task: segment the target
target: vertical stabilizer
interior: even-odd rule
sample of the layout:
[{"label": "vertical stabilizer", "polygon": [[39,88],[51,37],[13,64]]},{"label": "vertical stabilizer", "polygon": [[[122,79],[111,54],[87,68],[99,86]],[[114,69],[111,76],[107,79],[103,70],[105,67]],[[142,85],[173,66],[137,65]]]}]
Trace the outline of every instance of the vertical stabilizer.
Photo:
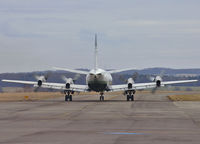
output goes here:
[{"label": "vertical stabilizer", "polygon": [[98,69],[98,54],[97,41],[97,34],[95,34],[95,70]]}]

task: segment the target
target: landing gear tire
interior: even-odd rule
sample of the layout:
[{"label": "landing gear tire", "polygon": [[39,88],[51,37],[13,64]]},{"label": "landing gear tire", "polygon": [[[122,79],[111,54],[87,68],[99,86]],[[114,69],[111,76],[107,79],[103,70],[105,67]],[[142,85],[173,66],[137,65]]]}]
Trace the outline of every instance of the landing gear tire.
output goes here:
[{"label": "landing gear tire", "polygon": [[134,101],[134,95],[127,95],[127,101],[130,101],[128,100]]},{"label": "landing gear tire", "polygon": [[104,96],[100,96],[100,101],[104,101]]},{"label": "landing gear tire", "polygon": [[65,97],[65,101],[72,101],[72,95],[66,95]]},{"label": "landing gear tire", "polygon": [[65,101],[68,101],[68,97],[70,96],[66,95],[65,97]]},{"label": "landing gear tire", "polygon": [[130,98],[128,94],[127,96],[127,101],[129,101],[129,97]]},{"label": "landing gear tire", "polygon": [[70,95],[69,98],[70,101],[72,101],[72,95]]},{"label": "landing gear tire", "polygon": [[104,101],[104,93],[102,91],[100,94],[100,101]]},{"label": "landing gear tire", "polygon": [[134,101],[134,95],[131,95],[131,101]]}]

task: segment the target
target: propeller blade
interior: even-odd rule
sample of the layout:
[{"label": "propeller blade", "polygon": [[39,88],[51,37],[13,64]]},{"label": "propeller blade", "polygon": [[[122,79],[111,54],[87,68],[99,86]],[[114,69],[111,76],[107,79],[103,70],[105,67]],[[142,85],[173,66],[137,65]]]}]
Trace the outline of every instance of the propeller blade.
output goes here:
[{"label": "propeller blade", "polygon": [[154,77],[150,77],[150,80],[153,81],[156,79]]},{"label": "propeller blade", "polygon": [[[136,72],[129,78],[131,78],[135,81],[138,77],[140,75]],[[123,77],[125,76],[121,75],[119,77],[120,82],[121,81],[127,83],[128,81],[129,80]]]},{"label": "propeller blade", "polygon": [[47,72],[49,73],[45,74],[44,78],[45,78],[46,81],[50,76],[52,73],[53,72]]},{"label": "propeller blade", "polygon": [[74,83],[75,82],[79,79],[81,75],[80,74],[76,74],[73,79]]},{"label": "propeller blade", "polygon": [[38,80],[47,81],[49,77],[52,73],[53,72],[49,72],[44,75],[34,75],[35,78],[38,82]]},{"label": "propeller blade", "polygon": [[67,82],[68,78],[66,76],[62,75],[61,78],[63,81]]},{"label": "propeller blade", "polygon": [[155,77],[151,76],[148,76],[147,79],[153,82],[154,80],[155,82]]},{"label": "propeller blade", "polygon": [[36,75],[34,75],[35,79],[38,80],[40,79],[40,76]]}]

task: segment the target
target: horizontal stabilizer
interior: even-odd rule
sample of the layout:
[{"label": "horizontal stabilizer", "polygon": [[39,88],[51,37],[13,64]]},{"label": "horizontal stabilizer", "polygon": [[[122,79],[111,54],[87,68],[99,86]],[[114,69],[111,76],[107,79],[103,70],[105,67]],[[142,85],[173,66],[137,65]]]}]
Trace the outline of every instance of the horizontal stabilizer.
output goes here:
[{"label": "horizontal stabilizer", "polygon": [[57,70],[67,71],[73,73],[82,74],[86,75],[90,72],[78,70],[75,70],[64,68],[52,67]]},{"label": "horizontal stabilizer", "polygon": [[135,70],[132,68],[126,68],[128,69],[123,69],[115,70],[107,71],[112,74],[114,73],[125,72],[123,71]]}]

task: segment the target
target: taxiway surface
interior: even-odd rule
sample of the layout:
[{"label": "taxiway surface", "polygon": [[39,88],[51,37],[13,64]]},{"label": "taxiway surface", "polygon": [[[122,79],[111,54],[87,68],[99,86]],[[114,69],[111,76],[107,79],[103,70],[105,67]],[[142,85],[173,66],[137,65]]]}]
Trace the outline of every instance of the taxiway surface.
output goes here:
[{"label": "taxiway surface", "polygon": [[74,144],[130,144],[162,144],[200,144],[200,102],[171,102],[166,97],[167,94],[157,94],[153,95],[149,94],[143,94],[141,95],[136,95],[136,102],[127,102],[124,96],[107,96],[105,102],[99,102],[99,96],[76,96],[73,98],[74,102],[63,102],[64,98],[60,98],[51,100],[45,100],[30,102],[0,102],[0,143],[5,144],[67,144],[65,143]]}]

